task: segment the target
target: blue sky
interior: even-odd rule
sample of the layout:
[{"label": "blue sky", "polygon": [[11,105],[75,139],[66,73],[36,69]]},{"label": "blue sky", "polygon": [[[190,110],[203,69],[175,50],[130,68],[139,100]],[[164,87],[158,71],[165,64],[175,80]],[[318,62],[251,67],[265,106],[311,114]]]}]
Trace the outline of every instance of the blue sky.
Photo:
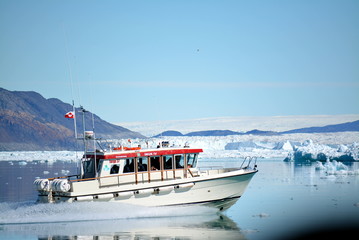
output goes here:
[{"label": "blue sky", "polygon": [[172,1],[80,1],[34,1],[0,0],[0,86],[8,90],[37,91],[46,98],[57,98],[69,104],[74,98],[76,106],[80,104],[93,111],[108,122],[171,120],[228,116],[270,116],[332,114],[359,114],[359,1],[337,0],[227,1],[198,1],[194,0]]}]

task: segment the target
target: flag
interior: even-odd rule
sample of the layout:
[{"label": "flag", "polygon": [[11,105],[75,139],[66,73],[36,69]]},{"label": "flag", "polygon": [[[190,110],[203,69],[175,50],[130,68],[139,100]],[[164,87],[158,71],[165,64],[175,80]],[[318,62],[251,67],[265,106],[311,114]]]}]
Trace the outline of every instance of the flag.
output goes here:
[{"label": "flag", "polygon": [[74,118],[75,117],[74,112],[71,111],[65,114],[65,118]]}]

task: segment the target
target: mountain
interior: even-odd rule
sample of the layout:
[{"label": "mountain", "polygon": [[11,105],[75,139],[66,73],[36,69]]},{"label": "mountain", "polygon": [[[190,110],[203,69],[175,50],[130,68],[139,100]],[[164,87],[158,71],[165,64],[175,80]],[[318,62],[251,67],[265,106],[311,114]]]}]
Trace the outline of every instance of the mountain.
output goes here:
[{"label": "mountain", "polygon": [[169,131],[165,131],[158,135],[154,136],[154,137],[169,136],[184,136],[181,132],[170,130]]},{"label": "mountain", "polygon": [[280,134],[279,132],[269,131],[264,131],[256,129],[250,131],[248,131],[244,134],[260,135],[276,135]]},{"label": "mountain", "polygon": [[276,135],[281,133],[269,131],[263,131],[255,129],[244,133],[243,132],[239,132],[228,130],[214,130],[200,131],[190,132],[186,134],[182,134],[181,132],[175,131],[166,131],[152,137],[169,136],[220,136],[239,135],[251,134],[254,135]]},{"label": "mountain", "polygon": [[[31,91],[9,91],[0,87],[0,150],[18,151],[25,150],[71,150],[75,148],[76,144],[74,136],[74,119],[70,119],[63,117],[67,112],[72,111],[72,106],[59,100],[54,98],[46,99],[38,93]],[[145,136],[116,125],[110,124],[94,114],[94,122],[96,138],[142,138]],[[92,114],[88,111],[85,115],[85,122],[86,130],[92,130]],[[81,117],[77,117],[76,125],[79,133],[83,132],[82,117],[77,108],[75,113]],[[80,138],[83,135],[79,134]]]},{"label": "mountain", "polygon": [[166,130],[174,130],[179,131],[183,134],[198,131],[214,130],[216,129],[236,131],[242,133],[255,129],[259,129],[265,131],[283,132],[295,129],[306,128],[316,126],[325,126],[335,124],[340,124],[359,120],[359,113],[357,114],[318,115],[298,115],[276,116],[234,116],[220,117],[200,118],[176,120],[137,121],[125,122],[117,122],[116,124],[140,133],[149,137],[157,135]]},{"label": "mountain", "polygon": [[359,131],[359,119],[358,121],[343,123],[341,124],[329,125],[321,127],[312,127],[296,129],[282,132],[282,133],[286,134],[293,133],[318,133],[337,132],[357,131]]},{"label": "mountain", "polygon": [[[166,131],[153,137],[164,136],[217,136],[240,135],[261,135],[268,136],[284,134],[301,133],[318,133],[341,132],[354,132],[359,131],[359,120],[357,121],[350,122],[339,124],[329,125],[321,127],[313,127],[303,128],[286,131],[279,132],[271,131],[264,131],[256,129],[249,131],[245,132],[239,132],[228,130],[214,130],[200,131],[192,132],[185,134],[175,131]],[[174,132],[177,135],[173,135]]]},{"label": "mountain", "polygon": [[191,132],[184,135],[187,136],[224,136],[233,135],[237,135],[241,134],[241,133],[229,130],[208,130],[206,131],[201,131]]}]

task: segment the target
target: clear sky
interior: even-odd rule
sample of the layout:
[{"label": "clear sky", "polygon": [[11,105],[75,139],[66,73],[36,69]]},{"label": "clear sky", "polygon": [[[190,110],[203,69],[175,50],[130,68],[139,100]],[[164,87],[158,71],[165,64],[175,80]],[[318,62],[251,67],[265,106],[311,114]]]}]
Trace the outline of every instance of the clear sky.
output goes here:
[{"label": "clear sky", "polygon": [[0,0],[0,86],[8,90],[37,91],[46,98],[57,98],[70,104],[74,98],[76,106],[81,104],[108,122],[171,120],[228,116],[270,116],[326,114],[359,114],[359,1],[339,0],[261,0],[248,1],[242,0],[198,0],[166,1],[154,0],[102,1],[80,0],[74,1],[62,0],[56,1]]}]

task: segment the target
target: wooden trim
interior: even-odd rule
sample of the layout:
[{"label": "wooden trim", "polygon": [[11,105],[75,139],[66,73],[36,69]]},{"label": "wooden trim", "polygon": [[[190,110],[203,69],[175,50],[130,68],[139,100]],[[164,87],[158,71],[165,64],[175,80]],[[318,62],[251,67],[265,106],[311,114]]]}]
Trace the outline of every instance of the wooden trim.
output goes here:
[{"label": "wooden trim", "polygon": [[137,163],[138,159],[136,156],[134,159],[134,167],[135,179],[135,183],[138,184],[138,161]]},{"label": "wooden trim", "polygon": [[184,178],[187,178],[187,170],[185,169],[189,168],[187,166],[187,154],[182,155],[184,156],[184,170],[183,168],[184,174]]},{"label": "wooden trim", "polygon": [[[121,174],[115,174],[107,176],[91,178],[80,179],[68,180],[71,182],[79,182],[83,181],[94,180],[98,179],[99,180],[103,178],[107,178],[116,177],[118,178],[122,176],[126,176],[135,175],[135,180],[137,185],[138,184],[138,180],[137,175],[139,174],[143,174],[146,172],[138,172],[137,170],[134,172],[127,173]],[[166,172],[170,172],[185,171],[185,173],[188,171],[192,176],[193,178],[193,175],[189,168],[169,169],[167,170],[163,169],[163,161],[162,164],[160,162],[161,168],[161,179],[163,182],[164,178],[164,173]],[[148,167],[148,171],[147,171],[149,178],[148,177],[148,182],[150,182],[151,174],[152,173],[158,173],[159,171],[160,170],[155,170],[151,171]],[[189,176],[185,176],[188,174],[184,174],[184,178],[186,178]],[[54,178],[50,179],[50,178],[47,180],[51,180],[56,179],[58,178]],[[150,158],[148,157],[149,162],[148,162],[150,166]],[[66,176],[64,177],[57,177],[60,178],[66,178]],[[78,176],[76,175],[75,175],[73,176]]]},{"label": "wooden trim", "polygon": [[150,157],[147,157],[147,165],[148,179],[149,184],[151,181],[151,176],[150,178],[151,174],[151,162]]},{"label": "wooden trim", "polygon": [[189,169],[191,168],[187,168],[187,170],[190,174],[193,178],[194,176],[191,170]]},{"label": "wooden trim", "polygon": [[173,178],[176,179],[175,175],[176,169],[175,156],[173,153],[172,158],[172,166],[173,174]]},{"label": "wooden trim", "polygon": [[164,179],[164,168],[163,155],[161,155],[159,159],[160,163],[161,178],[161,181],[165,180]]}]

